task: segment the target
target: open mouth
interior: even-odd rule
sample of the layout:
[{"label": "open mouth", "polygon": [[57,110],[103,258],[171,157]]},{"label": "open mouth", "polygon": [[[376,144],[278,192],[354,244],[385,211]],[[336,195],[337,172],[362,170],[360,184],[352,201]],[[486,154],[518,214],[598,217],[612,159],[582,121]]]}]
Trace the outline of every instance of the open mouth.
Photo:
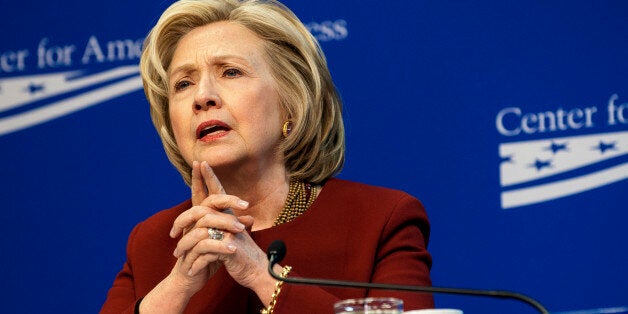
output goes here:
[{"label": "open mouth", "polygon": [[208,136],[216,136],[225,132],[227,132],[231,129],[227,125],[219,121],[208,121],[201,124],[197,129],[197,139],[202,139]]}]

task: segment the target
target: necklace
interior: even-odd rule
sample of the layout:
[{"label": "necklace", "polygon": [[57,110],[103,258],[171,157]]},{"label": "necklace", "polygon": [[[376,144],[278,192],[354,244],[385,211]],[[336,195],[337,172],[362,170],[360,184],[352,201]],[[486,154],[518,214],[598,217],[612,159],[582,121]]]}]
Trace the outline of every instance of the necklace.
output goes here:
[{"label": "necklace", "polygon": [[274,222],[275,226],[291,221],[306,211],[316,198],[320,188],[319,186],[314,186],[310,183],[309,183],[294,179],[290,181],[288,195],[284,207]]}]

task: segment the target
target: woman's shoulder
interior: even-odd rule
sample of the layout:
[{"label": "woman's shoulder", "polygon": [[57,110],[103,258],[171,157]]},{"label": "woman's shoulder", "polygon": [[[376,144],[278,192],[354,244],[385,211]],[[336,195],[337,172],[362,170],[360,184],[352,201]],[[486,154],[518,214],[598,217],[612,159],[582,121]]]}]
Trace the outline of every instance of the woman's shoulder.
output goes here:
[{"label": "woman's shoulder", "polygon": [[319,206],[325,208],[321,212],[341,218],[340,220],[349,219],[351,224],[365,228],[370,227],[376,229],[376,224],[394,230],[400,226],[410,225],[418,225],[426,240],[429,236],[429,219],[423,204],[420,200],[408,193],[400,190],[339,179],[330,179],[324,186],[323,191],[327,190],[327,194],[321,193]]},{"label": "woman's shoulder", "polygon": [[353,217],[358,211],[361,217],[369,219],[397,214],[410,215],[425,215],[424,206],[418,199],[408,193],[403,191],[385,187],[372,185],[340,179],[332,178],[327,181],[324,186],[315,203],[319,206],[335,212],[334,215],[349,215]]},{"label": "woman's shoulder", "polygon": [[324,184],[323,189],[330,194],[334,194],[338,196],[345,196],[354,199],[365,199],[369,201],[385,202],[389,202],[396,199],[407,199],[405,198],[415,199],[413,196],[404,191],[386,187],[357,182],[338,178],[331,178]]}]

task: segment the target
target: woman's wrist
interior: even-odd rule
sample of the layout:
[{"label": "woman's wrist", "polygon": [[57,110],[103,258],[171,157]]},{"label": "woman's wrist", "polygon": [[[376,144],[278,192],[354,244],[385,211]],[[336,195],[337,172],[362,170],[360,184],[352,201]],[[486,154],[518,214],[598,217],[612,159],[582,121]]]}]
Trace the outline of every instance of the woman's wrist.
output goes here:
[{"label": "woman's wrist", "polygon": [[180,275],[171,273],[143,298],[139,306],[139,312],[143,314],[154,313],[182,313],[191,298],[197,291],[192,291],[189,285],[187,285],[180,279]]}]

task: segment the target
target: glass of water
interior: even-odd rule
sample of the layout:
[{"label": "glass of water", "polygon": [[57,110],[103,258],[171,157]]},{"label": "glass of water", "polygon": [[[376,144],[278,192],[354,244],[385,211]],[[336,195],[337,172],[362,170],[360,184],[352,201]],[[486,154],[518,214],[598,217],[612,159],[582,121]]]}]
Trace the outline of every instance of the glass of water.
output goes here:
[{"label": "glass of water", "polygon": [[336,314],[403,314],[403,300],[392,298],[363,298],[361,299],[349,299],[340,301],[335,303],[334,308]]}]

